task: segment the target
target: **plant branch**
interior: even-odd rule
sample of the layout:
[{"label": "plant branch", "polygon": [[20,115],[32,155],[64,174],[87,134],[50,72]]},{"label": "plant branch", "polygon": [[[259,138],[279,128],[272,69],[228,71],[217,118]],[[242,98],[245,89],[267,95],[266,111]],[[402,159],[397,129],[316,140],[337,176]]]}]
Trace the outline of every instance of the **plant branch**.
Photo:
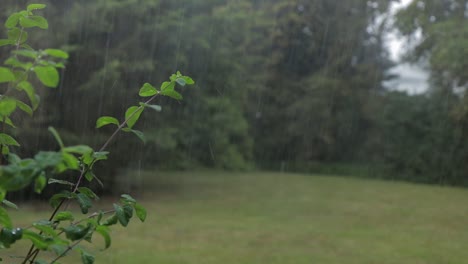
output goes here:
[{"label": "plant branch", "polygon": [[24,27],[21,27],[21,29],[20,34],[16,43],[16,50],[20,50],[19,49],[21,42],[22,36],[24,31]]},{"label": "plant branch", "polygon": [[[129,115],[129,117],[124,120],[116,129],[113,133],[102,146],[99,150],[98,152],[100,152],[104,151],[116,136],[125,126],[128,122],[140,109],[144,108],[144,106],[139,106],[133,113]],[[78,179],[74,189],[73,192],[74,194],[77,191],[85,174],[87,173],[89,169],[87,168],[83,170],[82,171]],[[144,103],[144,104],[148,104],[156,98],[159,94],[159,92],[153,96]],[[91,162],[94,163],[94,160]]]},{"label": "plant branch", "polygon": [[[113,140],[120,130],[124,128],[124,127],[127,123],[133,116],[135,114],[141,109],[145,107],[140,105],[123,123],[118,126],[118,127],[105,143],[103,145],[100,149],[99,152],[104,151],[112,140]],[[156,98],[159,94],[159,92],[153,96],[148,100],[143,104],[148,104]]]},{"label": "plant branch", "polygon": [[70,246],[61,254],[51,261],[50,264],[52,264],[59,260],[61,258],[65,256],[68,252],[74,248],[86,238],[86,236],[84,236],[84,237],[80,239]]},{"label": "plant branch", "polygon": [[[145,108],[141,104],[137,109],[124,120],[116,129],[113,133],[102,146],[99,150],[100,153],[105,150],[116,136],[125,126],[128,122],[140,109]],[[90,166],[86,168],[83,168],[73,190],[73,193],[76,193],[81,183],[84,176],[89,170]],[[22,264],[26,264],[26,263],[30,257],[34,257],[31,260],[31,264],[35,259],[38,254],[34,251],[34,245],[32,245],[29,251],[27,256]],[[51,215],[48,221],[51,221],[62,207],[66,199],[64,197],[60,202]],[[143,103],[148,104],[152,102],[159,94],[159,92]],[[60,256],[51,262],[51,264],[60,258]],[[95,159],[90,163],[93,164]],[[35,252],[37,254],[34,256]]]}]

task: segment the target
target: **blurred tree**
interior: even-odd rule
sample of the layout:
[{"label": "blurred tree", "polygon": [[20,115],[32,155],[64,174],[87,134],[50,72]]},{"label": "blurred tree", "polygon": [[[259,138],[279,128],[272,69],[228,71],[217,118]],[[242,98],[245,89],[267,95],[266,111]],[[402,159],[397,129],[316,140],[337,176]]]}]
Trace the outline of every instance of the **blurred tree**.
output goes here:
[{"label": "blurred tree", "polygon": [[257,99],[259,103],[256,128],[256,158],[260,160],[275,161],[333,161],[354,160],[359,147],[365,141],[368,122],[368,115],[366,105],[374,93],[382,89],[382,80],[386,79],[385,72],[390,65],[383,44],[384,20],[378,22],[377,17],[382,17],[389,5],[389,1],[332,1],[316,0],[314,1],[277,1],[264,7],[275,22],[275,30],[271,32],[272,50],[271,58],[268,62],[268,79]]},{"label": "blurred tree", "polygon": [[[407,36],[421,36],[407,59],[412,61],[427,60],[431,73],[431,96],[411,96],[384,90],[381,82],[390,77],[386,71],[390,66],[384,40],[390,1],[380,0],[329,1],[325,0],[241,0],[237,1],[217,0],[192,1],[186,0],[82,0],[47,0],[51,30],[34,40],[38,47],[67,43],[59,48],[69,51],[71,57],[58,93],[43,94],[41,99],[61,102],[47,105],[58,109],[40,109],[34,123],[55,125],[69,142],[99,143],[101,135],[94,132],[94,121],[101,115],[123,116],[122,106],[136,100],[134,91],[145,81],[158,83],[176,69],[193,76],[201,89],[183,91],[183,96],[188,98],[175,107],[172,101],[157,117],[143,118],[141,125],[148,133],[148,145],[145,149],[130,136],[113,153],[132,153],[132,159],[110,160],[123,167],[127,162],[169,168],[185,169],[201,166],[231,169],[247,169],[256,164],[276,169],[289,162],[304,170],[309,162],[362,162],[383,163],[395,177],[430,182],[462,183],[468,170],[467,160],[468,99],[465,90],[468,77],[464,58],[467,52],[466,1],[431,0],[415,1],[398,14],[397,27]],[[23,120],[22,141],[31,146],[41,144],[47,149],[48,135],[36,135]],[[9,8],[24,5],[27,0],[7,1],[3,5],[7,14]]]},{"label": "blurred tree", "polygon": [[426,130],[425,140],[421,139],[419,148],[424,151],[419,155],[425,158],[418,167],[427,170],[428,177],[435,174],[438,182],[454,184],[468,183],[468,167],[466,162],[468,158],[468,144],[466,140],[468,133],[467,95],[466,90],[468,83],[468,64],[465,59],[468,55],[468,26],[467,22],[468,12],[468,2],[464,0],[423,0],[421,1],[413,1],[409,6],[398,13],[397,20],[398,29],[405,35],[413,39],[414,48],[407,54],[407,60],[414,62],[421,61],[427,64],[431,74],[429,94],[430,98],[427,102],[426,111],[427,119],[431,120],[431,129]]},{"label": "blurred tree", "polygon": [[[92,131],[95,119],[100,115],[123,115],[120,105],[134,100],[134,90],[145,80],[157,82],[176,68],[193,75],[201,89],[195,92],[189,91],[183,95],[191,98],[170,111],[171,116],[165,116],[164,109],[159,118],[145,119],[145,126],[154,130],[148,136],[150,156],[135,155],[135,158],[158,163],[162,166],[190,167],[196,165],[235,169],[251,167],[252,141],[250,137],[244,111],[249,90],[255,86],[255,77],[250,75],[255,56],[244,56],[252,44],[250,37],[255,11],[249,1],[230,2],[226,1],[99,1],[76,1],[68,6],[68,12],[61,22],[68,28],[68,40],[71,56],[63,86],[65,87],[60,95],[51,99],[61,101],[60,116],[56,125],[74,134],[93,140]],[[128,141],[128,147],[122,148],[122,152],[138,152],[141,147]],[[78,115],[74,109],[84,106],[84,110]],[[164,143],[156,139],[160,137],[170,139]],[[125,166],[124,159],[115,162]],[[159,124],[164,124],[164,128],[158,129]]]}]

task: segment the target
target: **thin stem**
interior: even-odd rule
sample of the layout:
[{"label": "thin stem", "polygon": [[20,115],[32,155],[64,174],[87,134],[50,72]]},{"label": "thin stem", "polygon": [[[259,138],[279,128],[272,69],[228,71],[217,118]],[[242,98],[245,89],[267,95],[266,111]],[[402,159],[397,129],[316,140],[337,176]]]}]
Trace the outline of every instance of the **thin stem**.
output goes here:
[{"label": "thin stem", "polygon": [[52,264],[59,260],[59,259],[63,257],[71,250],[84,240],[86,237],[86,236],[82,238],[77,241],[72,245],[68,247],[65,251],[50,262],[50,264]]},{"label": "thin stem", "polygon": [[[103,145],[100,149],[99,151],[104,151],[112,140],[113,140],[118,133],[127,123],[133,116],[137,112],[144,107],[140,105],[123,123],[119,125],[119,126],[109,138]],[[143,104],[148,104],[156,98],[159,94],[159,91],[157,94],[153,96],[148,100]]]},{"label": "thin stem", "polygon": [[34,250],[34,244],[32,244],[27,254],[22,263],[22,264],[26,264],[29,258],[31,258],[35,253],[36,252],[32,250]]},{"label": "thin stem", "polygon": [[19,37],[16,43],[16,50],[18,50],[20,46],[21,39],[24,31],[24,27],[21,27],[21,29]]},{"label": "thin stem", "polygon": [[33,264],[35,259],[39,253],[40,252],[39,249],[36,249],[33,254],[33,258],[30,260],[30,264]]},{"label": "thin stem", "polygon": [[[3,123],[2,129],[2,133],[5,133],[6,127],[6,116],[4,116],[2,121]],[[0,156],[0,165],[3,165],[4,161],[3,153]],[[3,151],[3,149],[4,145],[2,143],[0,146],[1,148],[2,153]],[[6,145],[5,146],[6,148]]]},{"label": "thin stem", "polygon": [[[100,152],[104,151],[116,136],[125,126],[128,122],[138,111],[144,107],[140,105],[133,113],[129,115],[129,117],[124,120],[116,129],[113,133],[103,145],[99,150],[99,152]],[[88,168],[86,168],[80,175],[74,189],[73,193],[75,193],[79,187],[84,176],[88,170]],[[153,96],[148,100],[143,104],[148,104],[156,98],[159,94],[159,92]]]},{"label": "thin stem", "polygon": [[[68,247],[62,254],[58,256],[49,263],[52,264],[64,256],[71,250],[75,247],[86,238],[86,236],[84,237],[73,244],[73,245]],[[82,219],[71,224],[74,225],[78,224],[88,219],[98,216],[100,213],[95,212],[87,217],[87,218]],[[103,214],[107,214],[115,212],[115,210],[109,210],[107,211],[101,213]]]}]

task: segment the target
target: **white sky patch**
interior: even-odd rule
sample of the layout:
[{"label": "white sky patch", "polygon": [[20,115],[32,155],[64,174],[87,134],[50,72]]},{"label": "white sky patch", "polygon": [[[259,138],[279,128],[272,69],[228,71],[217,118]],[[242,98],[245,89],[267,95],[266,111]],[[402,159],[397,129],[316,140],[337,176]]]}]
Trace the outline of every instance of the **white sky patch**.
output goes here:
[{"label": "white sky patch", "polygon": [[[403,36],[396,30],[391,30],[385,38],[386,44],[390,57],[397,65],[388,71],[391,73],[399,76],[398,77],[390,81],[385,82],[384,84],[388,89],[392,90],[405,91],[411,94],[415,94],[424,93],[428,88],[428,83],[429,73],[420,65],[412,64],[401,62],[401,58],[414,44],[409,41],[409,39]],[[412,1],[418,1],[416,0],[401,0],[398,2],[392,2],[390,10],[392,18],[401,8],[407,7]],[[414,40],[420,39],[417,32],[413,39]],[[391,19],[390,23],[393,23],[393,19]]]},{"label": "white sky patch", "polygon": [[[387,46],[392,60],[396,61],[400,60],[400,59],[404,52],[403,51],[406,45],[404,44],[408,41],[407,40],[399,35],[399,33],[395,30],[394,30],[388,34],[386,40],[387,38]],[[390,10],[392,17],[396,14],[397,11],[409,5],[413,0],[400,0],[400,2],[392,2],[390,9]],[[393,22],[393,18],[391,22],[392,24]]]}]

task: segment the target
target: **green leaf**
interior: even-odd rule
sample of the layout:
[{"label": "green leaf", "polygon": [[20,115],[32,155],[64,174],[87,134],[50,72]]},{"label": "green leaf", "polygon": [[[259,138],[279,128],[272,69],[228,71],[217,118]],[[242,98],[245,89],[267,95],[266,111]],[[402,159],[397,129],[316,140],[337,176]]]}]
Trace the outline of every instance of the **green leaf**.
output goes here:
[{"label": "green leaf", "polygon": [[68,59],[69,56],[67,52],[57,49],[47,49],[43,51],[47,54],[47,55],[52,56],[57,58]]},{"label": "green leaf", "polygon": [[63,150],[63,151],[71,153],[81,154],[82,155],[87,153],[91,153],[93,150],[92,148],[86,145],[78,145],[74,146],[65,147]]},{"label": "green leaf", "polygon": [[13,123],[11,119],[8,117],[1,117],[0,115],[0,120],[4,120],[5,124],[6,124],[14,128],[16,128],[16,127]]},{"label": "green leaf", "polygon": [[78,240],[83,238],[87,235],[89,231],[91,226],[89,225],[86,227],[82,225],[71,225],[61,229],[65,232],[67,238],[73,241]]},{"label": "green leaf", "polygon": [[2,202],[2,204],[6,206],[7,207],[12,208],[18,210],[18,206],[15,204],[5,199]]},{"label": "green leaf", "polygon": [[179,74],[172,74],[170,77],[171,82],[176,82],[174,81],[178,78],[177,77],[182,76]]},{"label": "green leaf", "polygon": [[77,201],[81,209],[81,211],[83,214],[87,214],[90,207],[91,209],[92,205],[92,202],[90,198],[85,194],[81,193],[77,194]]},{"label": "green leaf", "polygon": [[0,67],[0,83],[11,82],[16,80],[16,78],[12,71],[9,69],[4,67]]},{"label": "green leaf", "polygon": [[136,200],[134,198],[127,194],[122,194],[121,196],[124,203],[128,203],[132,204],[136,203]]},{"label": "green leaf", "polygon": [[58,165],[58,164],[62,162],[62,153],[60,152],[45,151],[41,151],[35,155],[34,158],[41,167],[45,169],[45,168],[54,167]]},{"label": "green leaf", "polygon": [[86,165],[91,166],[91,165],[94,161],[92,153],[87,153],[82,156],[82,162]]},{"label": "green leaf", "polygon": [[8,39],[14,41],[15,44],[19,43],[20,44],[25,43],[28,38],[28,33],[25,31],[15,27],[7,31]]},{"label": "green leaf", "polygon": [[55,208],[60,204],[63,199],[69,199],[73,197],[72,193],[71,193],[68,191],[63,191],[60,193],[54,194],[49,200],[49,204],[54,208]]},{"label": "green leaf", "polygon": [[132,128],[138,120],[144,108],[143,107],[133,106],[128,108],[125,114],[125,119],[127,122],[127,124],[128,128]]},{"label": "green leaf", "polygon": [[100,186],[101,184],[101,187],[105,187],[104,186],[102,182],[92,171],[89,171],[85,173],[85,177],[90,183],[94,178],[97,181]]},{"label": "green leaf", "polygon": [[3,145],[2,148],[2,154],[4,155],[8,155],[10,153],[9,148],[8,146]]},{"label": "green leaf", "polygon": [[[57,241],[63,243],[61,244],[56,243],[49,246],[50,250],[54,252],[57,255],[55,256],[60,256],[65,253],[68,249],[69,248],[67,242]],[[49,262],[44,263],[47,264],[49,264]],[[58,264],[60,263],[56,262],[54,263]]]},{"label": "green leaf", "polygon": [[170,90],[174,90],[175,86],[175,82],[173,81],[169,82],[163,82],[160,89],[162,93],[162,91]]},{"label": "green leaf", "polygon": [[20,17],[19,20],[21,26],[25,28],[38,27],[42,29],[47,29],[48,27],[48,23],[46,19],[44,17],[40,16],[29,16],[27,17]]},{"label": "green leaf", "polygon": [[64,147],[64,145],[62,140],[59,134],[55,128],[50,126],[49,128],[48,126],[48,131],[53,135],[56,141],[59,145],[62,150]]},{"label": "green leaf", "polygon": [[24,43],[19,46],[22,48],[24,48],[30,50],[34,50],[32,47],[27,44]]},{"label": "green leaf", "polygon": [[149,83],[145,83],[141,88],[139,92],[139,96],[144,97],[149,97],[157,94],[158,93],[157,89],[150,84]]},{"label": "green leaf", "polygon": [[0,47],[3,46],[8,45],[12,45],[16,44],[15,41],[8,39],[0,39]]},{"label": "green leaf", "polygon": [[179,85],[184,86],[186,85],[186,82],[184,78],[180,78],[180,77],[176,79],[176,81]]},{"label": "green leaf", "polygon": [[67,167],[68,168],[74,170],[78,170],[79,168],[79,162],[77,158],[73,155],[69,153],[65,152],[62,152],[62,157],[63,161]]},{"label": "green leaf", "polygon": [[122,208],[123,208],[125,215],[127,219],[131,219],[133,216],[133,212],[134,208],[130,205],[128,204],[124,204]]},{"label": "green leaf", "polygon": [[0,133],[0,144],[11,146],[20,146],[20,144],[12,137],[6,134],[2,133]]},{"label": "green leaf", "polygon": [[46,239],[42,236],[32,231],[25,229],[27,230],[23,230],[23,238],[28,239],[34,244],[34,246],[38,248],[38,249],[45,250],[48,248],[48,243]]},{"label": "green leaf", "polygon": [[31,4],[27,6],[27,11],[31,11],[39,9],[43,9],[47,6],[44,4]]},{"label": "green leaf", "polygon": [[116,204],[114,204],[115,212],[115,214],[118,220],[122,226],[126,227],[128,224],[129,220],[126,215],[124,209],[120,206]]},{"label": "green leaf", "polygon": [[17,106],[16,100],[6,97],[1,99],[0,100],[0,116],[5,117],[7,117],[12,114],[15,110]]},{"label": "green leaf", "polygon": [[29,58],[36,59],[38,56],[39,55],[37,51],[24,49],[25,50],[17,50],[13,51],[14,54]]},{"label": "green leaf", "polygon": [[104,151],[100,151],[102,152],[95,152],[93,153],[93,157],[96,161],[101,160],[106,160],[109,153],[110,152]]},{"label": "green leaf", "polygon": [[104,117],[100,117],[96,122],[96,128],[99,128],[106,125],[110,124],[114,124],[118,126],[120,125],[118,120],[116,118],[108,116],[102,116]]},{"label": "green leaf", "polygon": [[153,105],[144,103],[140,103],[141,106],[149,108],[154,110],[158,112],[162,111],[162,107],[159,105]]},{"label": "green leaf", "polygon": [[72,221],[74,220],[74,216],[73,216],[72,212],[68,211],[64,211],[57,213],[58,214],[54,217],[54,221],[59,221],[57,222],[64,221]]},{"label": "green leaf", "polygon": [[80,187],[79,186],[78,191],[81,193],[85,195],[91,199],[98,199],[98,196],[90,189],[86,187]]},{"label": "green leaf", "polygon": [[139,204],[135,202],[134,207],[137,217],[141,220],[139,221],[144,222],[146,218],[147,214],[147,212],[145,208]]},{"label": "green leaf", "polygon": [[33,115],[33,111],[30,106],[29,106],[23,102],[18,100],[16,100],[16,104],[18,108],[19,108],[24,112],[31,116]]},{"label": "green leaf", "polygon": [[85,177],[90,183],[95,177],[95,176],[93,172],[91,171],[87,171],[89,172],[85,173]]},{"label": "green leaf", "polygon": [[135,134],[145,145],[147,141],[145,135],[144,137],[144,133],[138,130],[134,130],[129,128],[125,128],[121,130],[125,132],[130,132],[134,134]]},{"label": "green leaf", "polygon": [[106,226],[109,226],[117,224],[118,220],[117,216],[118,215],[114,214],[113,215],[106,219],[102,224]]},{"label": "green leaf", "polygon": [[81,254],[81,259],[83,264],[93,264],[95,260],[94,256],[84,251],[82,251]]},{"label": "green leaf", "polygon": [[105,226],[97,226],[96,228],[96,232],[100,234],[104,239],[105,245],[105,249],[109,248],[111,245],[111,238],[109,234],[109,228],[108,228]]},{"label": "green leaf", "polygon": [[39,103],[38,98],[35,93],[34,89],[30,83],[26,81],[21,81],[17,86],[19,90],[24,90],[27,95],[29,99],[30,100],[34,110],[37,109]]},{"label": "green leaf", "polygon": [[[28,70],[32,67],[32,63],[30,62],[23,62],[17,59],[19,58],[15,57],[10,57],[5,61],[5,65],[9,65],[14,67],[17,68],[21,68],[27,71]],[[22,89],[19,89],[16,87],[19,91],[20,90]]]},{"label": "green leaf", "polygon": [[4,227],[10,228],[12,227],[12,223],[10,218],[7,212],[4,208],[0,207],[0,225]]},{"label": "green leaf", "polygon": [[183,98],[181,94],[174,90],[169,90],[171,89],[163,91],[162,90],[161,95],[162,95],[170,97],[177,100],[182,100]]},{"label": "green leaf", "polygon": [[38,259],[40,260],[37,260],[33,263],[36,264],[48,264],[50,263],[44,260]]},{"label": "green leaf", "polygon": [[20,228],[14,228],[16,229],[8,228],[2,228],[1,232],[0,233],[0,246],[2,246],[2,245],[7,248],[9,248],[11,244],[15,243],[18,240],[22,238],[23,234],[23,230]]},{"label": "green leaf", "polygon": [[47,183],[47,180],[44,173],[43,173],[37,177],[35,181],[34,187],[34,191],[39,194],[40,194],[45,187]]},{"label": "green leaf", "polygon": [[44,224],[40,222],[35,222],[37,223],[33,223],[34,228],[35,228],[40,231],[41,231],[41,233],[54,237],[58,236],[55,230],[51,225],[52,224]]},{"label": "green leaf", "polygon": [[57,69],[52,66],[38,66],[34,67],[34,73],[35,71],[37,77],[41,82],[44,85],[48,87],[54,88],[58,86],[59,80],[59,75]]},{"label": "green leaf", "polygon": [[16,26],[19,20],[19,19],[22,15],[19,13],[12,13],[8,18],[5,23],[5,27],[8,29],[12,28]]},{"label": "green leaf", "polygon": [[182,77],[187,85],[191,85],[195,84],[194,80],[190,77],[186,76],[184,76]]},{"label": "green leaf", "polygon": [[75,184],[71,182],[63,180],[53,179],[55,178],[51,178],[48,180],[48,184],[58,184],[71,186],[75,186]]},{"label": "green leaf", "polygon": [[[9,163],[17,165],[24,164],[24,160],[20,160],[22,159],[17,155],[13,153],[9,155],[8,158]],[[1,190],[0,192],[1,194]]]}]

